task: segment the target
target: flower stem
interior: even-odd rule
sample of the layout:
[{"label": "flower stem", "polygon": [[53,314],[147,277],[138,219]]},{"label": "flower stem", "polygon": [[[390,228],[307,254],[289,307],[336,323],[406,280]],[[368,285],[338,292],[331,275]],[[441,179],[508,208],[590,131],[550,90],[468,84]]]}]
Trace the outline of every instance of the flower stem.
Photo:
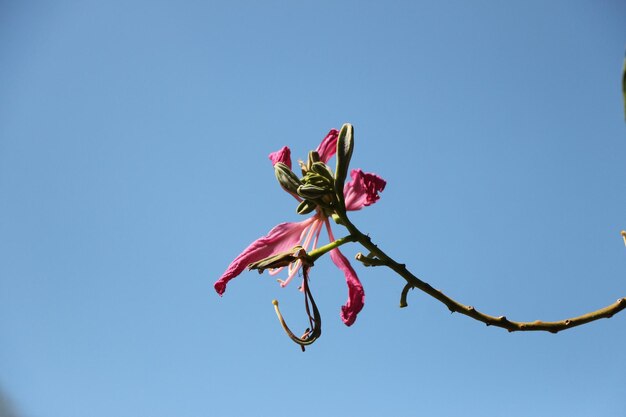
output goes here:
[{"label": "flower stem", "polygon": [[[411,273],[406,266],[395,261],[371,241],[370,237],[362,233],[350,221],[345,212],[338,214],[353,240],[359,243],[369,251],[371,255],[376,256],[376,265],[384,265],[391,269],[406,280],[407,284],[404,289],[401,300],[401,306],[406,306],[406,296],[410,287],[419,289],[441,302],[452,312],[460,313],[482,322],[489,326],[502,327],[510,332],[517,331],[545,331],[554,333],[581,325],[603,318],[609,318],[626,308],[626,298],[620,298],[614,303],[598,310],[587,313],[577,317],[553,322],[536,321],[532,322],[518,322],[509,320],[504,316],[495,317],[481,312],[470,306],[462,304],[446,295],[441,291],[434,288]],[[622,234],[626,244],[626,233]],[[374,265],[369,261],[369,266]]]},{"label": "flower stem", "polygon": [[333,249],[337,248],[342,245],[346,243],[353,242],[357,242],[356,238],[350,235],[343,237],[336,240],[309,252],[308,255],[313,261],[317,260],[320,257]]}]

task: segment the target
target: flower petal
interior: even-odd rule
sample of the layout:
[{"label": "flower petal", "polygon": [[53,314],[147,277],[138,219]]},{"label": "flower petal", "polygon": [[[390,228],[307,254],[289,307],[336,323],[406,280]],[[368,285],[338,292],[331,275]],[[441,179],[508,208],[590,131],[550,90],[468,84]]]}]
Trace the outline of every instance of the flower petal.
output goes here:
[{"label": "flower petal", "polygon": [[[364,305],[365,297],[363,287],[356,273],[345,256],[337,249],[330,250],[330,256],[335,265],[344,272],[348,288],[348,299],[345,305],[341,307],[341,318],[345,325],[350,326],[355,322],[357,315],[362,309]],[[331,241],[335,240],[330,227],[328,220],[326,220],[326,227]]]},{"label": "flower petal", "polygon": [[335,129],[331,129],[324,139],[322,141],[316,150],[320,156],[320,160],[325,163],[336,153],[337,142],[339,131]]},{"label": "flower petal", "polygon": [[226,286],[229,281],[237,276],[251,263],[255,262],[283,251],[289,250],[295,246],[300,242],[303,231],[318,217],[314,216],[302,222],[294,223],[282,223],[276,226],[265,236],[260,238],[253,242],[238,256],[234,259],[222,276],[218,279],[214,285],[216,291],[220,296],[225,292]]},{"label": "flower petal", "polygon": [[270,154],[269,158],[272,162],[273,167],[276,163],[281,162],[288,166],[290,170],[292,168],[291,157],[291,153],[289,147],[285,146],[283,148],[277,151]]},{"label": "flower petal", "polygon": [[359,210],[365,206],[368,206],[376,202],[380,197],[378,193],[383,191],[386,185],[386,181],[377,175],[372,173],[364,173],[359,169],[353,169],[351,173],[352,180],[344,186],[344,192],[346,209],[352,211]]}]

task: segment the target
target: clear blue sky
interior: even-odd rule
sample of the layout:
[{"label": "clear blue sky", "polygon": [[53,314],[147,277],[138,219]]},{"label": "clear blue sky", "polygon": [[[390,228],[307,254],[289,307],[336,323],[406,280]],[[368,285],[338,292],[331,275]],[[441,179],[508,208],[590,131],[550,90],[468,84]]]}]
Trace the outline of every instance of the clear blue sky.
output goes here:
[{"label": "clear blue sky", "polygon": [[[353,166],[376,172],[389,182],[379,203],[351,216],[381,247],[423,279],[465,304],[516,320],[558,320],[595,310],[626,295],[626,250],[618,232],[626,227],[626,136],[620,84],[626,36],[626,4],[622,1],[437,2],[397,1],[246,2],[80,1],[6,1],[0,4],[0,395],[19,417],[382,416],[626,416],[626,313],[559,334],[509,333],[448,312],[443,305],[414,290],[407,309],[397,308],[403,280],[385,269],[355,267],[366,289],[366,305],[353,327],[344,327],[338,313],[346,298],[345,281],[328,259],[320,259],[312,273],[314,291],[324,319],[323,337],[303,354],[282,332],[270,302],[277,297],[294,329],[304,326],[301,295],[293,285],[282,290],[268,274],[245,273],[232,282],[222,299],[211,285],[244,247],[281,221],[297,221],[294,200],[278,187],[267,154],[289,144],[296,159],[305,157],[329,129],[351,121],[357,134]],[[361,249],[346,245],[344,252],[350,259]]]}]

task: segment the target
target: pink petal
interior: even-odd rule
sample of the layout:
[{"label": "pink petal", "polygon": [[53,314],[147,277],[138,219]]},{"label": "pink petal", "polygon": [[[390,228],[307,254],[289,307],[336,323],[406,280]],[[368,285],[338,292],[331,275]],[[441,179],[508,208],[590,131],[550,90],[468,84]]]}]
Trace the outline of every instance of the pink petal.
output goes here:
[{"label": "pink petal", "polygon": [[[330,256],[335,265],[344,272],[348,288],[348,299],[345,305],[341,307],[341,318],[345,325],[350,326],[356,321],[357,314],[363,309],[365,297],[363,287],[354,270],[345,256],[337,249],[330,250]],[[328,220],[326,220],[326,227],[331,241],[335,240],[330,227]]]},{"label": "pink petal", "polygon": [[239,275],[249,264],[273,255],[277,253],[291,249],[300,242],[302,233],[318,217],[314,216],[304,221],[296,223],[282,223],[273,228],[267,235],[258,239],[252,243],[238,256],[234,259],[222,276],[218,279],[214,285],[215,289],[220,296],[225,292],[227,282]]},{"label": "pink petal", "polygon": [[364,173],[359,169],[355,169],[351,171],[352,181],[345,185],[344,190],[346,209],[352,211],[359,210],[365,206],[368,206],[376,202],[380,197],[378,193],[383,191],[387,182],[377,175],[372,173]]},{"label": "pink petal", "polygon": [[291,159],[291,153],[289,148],[286,146],[281,149],[277,151],[270,154],[269,158],[272,162],[273,167],[276,163],[281,162],[288,166],[291,170],[292,166]]},{"label": "pink petal", "polygon": [[322,141],[316,150],[318,153],[322,162],[326,163],[336,153],[337,141],[339,132],[335,129],[331,129],[324,139]]}]

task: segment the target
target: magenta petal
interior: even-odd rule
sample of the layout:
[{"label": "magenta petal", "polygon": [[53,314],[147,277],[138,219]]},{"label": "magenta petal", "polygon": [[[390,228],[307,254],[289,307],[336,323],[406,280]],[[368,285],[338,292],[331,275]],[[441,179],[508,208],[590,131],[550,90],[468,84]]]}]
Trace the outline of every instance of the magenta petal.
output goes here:
[{"label": "magenta petal", "polygon": [[272,162],[273,167],[276,163],[281,162],[288,166],[291,170],[292,166],[290,149],[286,146],[281,149],[277,151],[270,154],[269,158]]},{"label": "magenta petal", "polygon": [[331,129],[324,139],[322,141],[316,150],[320,156],[320,160],[325,163],[336,153],[337,141],[339,132],[335,129]]},{"label": "magenta petal", "polygon": [[386,181],[377,175],[372,173],[364,173],[359,169],[353,169],[351,173],[352,180],[344,186],[344,193],[346,209],[352,211],[359,210],[365,206],[368,206],[376,202],[380,197],[378,193],[383,191],[386,185]]},{"label": "magenta petal", "polygon": [[302,232],[317,218],[314,216],[304,221],[297,223],[282,223],[273,228],[267,235],[258,239],[249,245],[240,255],[235,258],[221,277],[215,282],[214,287],[218,294],[221,295],[225,292],[226,284],[232,279],[239,275],[249,264],[273,255],[277,253],[291,249],[301,241]]},{"label": "magenta petal", "polygon": [[[341,307],[341,319],[347,326],[351,326],[356,321],[357,314],[363,309],[365,297],[362,285],[356,273],[345,256],[337,249],[330,250],[330,257],[337,267],[342,270],[345,276],[348,288],[348,299],[345,305]],[[330,241],[335,241],[328,219],[325,223],[328,233]]]},{"label": "magenta petal", "polygon": [[354,270],[345,256],[337,249],[330,250],[330,256],[335,265],[344,272],[348,288],[348,300],[346,304],[341,307],[341,318],[346,325],[350,326],[356,321],[357,314],[363,309],[365,297],[363,287]]}]

